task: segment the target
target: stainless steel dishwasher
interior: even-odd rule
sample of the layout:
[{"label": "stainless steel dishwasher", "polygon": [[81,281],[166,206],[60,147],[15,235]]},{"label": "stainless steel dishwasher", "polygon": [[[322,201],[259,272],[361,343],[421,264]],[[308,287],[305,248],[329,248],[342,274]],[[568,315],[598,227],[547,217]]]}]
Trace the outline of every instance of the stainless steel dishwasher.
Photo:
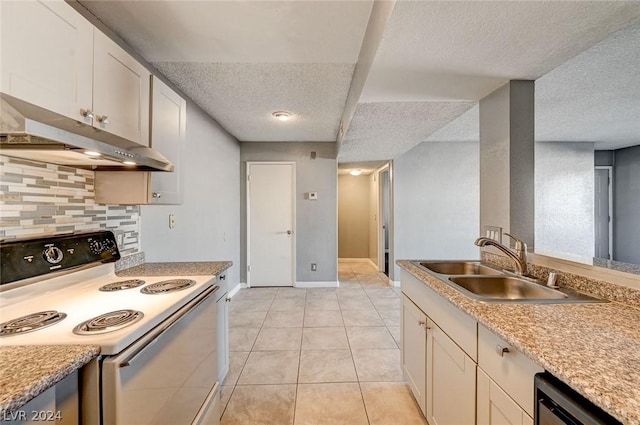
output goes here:
[{"label": "stainless steel dishwasher", "polygon": [[623,424],[579,394],[564,383],[549,373],[538,373],[534,378],[535,397],[534,424],[539,425],[612,425]]}]

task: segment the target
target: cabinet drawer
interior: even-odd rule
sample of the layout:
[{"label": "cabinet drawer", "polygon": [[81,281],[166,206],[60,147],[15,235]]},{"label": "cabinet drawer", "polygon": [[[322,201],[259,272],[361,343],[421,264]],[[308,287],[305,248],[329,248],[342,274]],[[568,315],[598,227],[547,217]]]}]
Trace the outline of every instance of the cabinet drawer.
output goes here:
[{"label": "cabinet drawer", "polygon": [[458,346],[464,350],[469,357],[475,361],[477,360],[477,321],[455,306],[408,272],[402,271],[401,280],[402,291],[408,297],[434,321]]},{"label": "cabinet drawer", "polygon": [[[478,330],[478,365],[530,416],[533,416],[534,404],[534,375],[544,370],[502,339],[480,324]],[[501,353],[502,348],[509,351]]]}]

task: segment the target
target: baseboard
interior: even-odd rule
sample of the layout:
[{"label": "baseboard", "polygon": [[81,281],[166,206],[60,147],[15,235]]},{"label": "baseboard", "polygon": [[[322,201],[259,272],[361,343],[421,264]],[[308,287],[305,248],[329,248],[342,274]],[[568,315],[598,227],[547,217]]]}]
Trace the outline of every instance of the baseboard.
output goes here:
[{"label": "baseboard", "polygon": [[377,270],[378,270],[378,266],[377,265],[372,259],[368,258],[339,258],[338,261],[340,263],[368,263],[372,266]]},{"label": "baseboard", "polygon": [[243,282],[239,284],[242,289],[246,289],[250,287],[249,286],[246,282]]},{"label": "baseboard", "polygon": [[228,297],[231,298],[237,293],[239,292],[242,287],[246,288],[246,283],[239,283],[229,290],[228,291]]},{"label": "baseboard", "polygon": [[337,287],[339,286],[337,281],[315,281],[313,282],[297,282],[295,283],[295,287],[300,288],[332,288]]}]

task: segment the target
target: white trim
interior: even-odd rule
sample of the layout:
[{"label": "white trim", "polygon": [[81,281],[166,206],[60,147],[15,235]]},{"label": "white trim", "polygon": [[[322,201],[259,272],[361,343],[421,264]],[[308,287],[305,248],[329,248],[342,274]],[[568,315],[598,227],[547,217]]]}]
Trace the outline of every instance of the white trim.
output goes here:
[{"label": "white trim", "polygon": [[393,287],[400,288],[401,288],[401,281],[389,281],[391,282]]},{"label": "white trim", "polygon": [[240,284],[241,289],[247,289],[251,287],[247,284],[248,283],[243,282],[241,283]]},{"label": "white trim", "polygon": [[[385,257],[384,236],[384,202],[383,204],[384,196],[384,186],[383,181],[380,177],[382,172],[387,171],[389,174],[389,193],[387,193],[391,210],[390,184],[391,186],[390,177],[390,165],[387,161],[387,163],[375,171],[378,183],[378,203],[377,207],[378,221],[378,233],[377,237],[378,257],[378,265],[375,265],[379,272],[384,272]],[[388,217],[389,221],[389,227],[390,225],[390,217]],[[389,232],[389,237],[391,236]]]},{"label": "white trim", "polygon": [[336,281],[316,281],[314,282],[297,282],[295,283],[295,287],[300,288],[322,288],[329,287],[327,288],[339,287],[339,283]]},{"label": "white trim", "polygon": [[241,285],[245,285],[244,287],[246,287],[246,283],[245,284],[241,283],[239,283],[229,290],[228,291],[228,298],[231,298],[237,294],[243,286]]},{"label": "white trim", "polygon": [[[251,165],[256,164],[283,165],[292,165],[292,172],[293,176],[292,183],[292,233],[292,262],[291,279],[292,285],[282,285],[285,286],[295,286],[295,279],[297,274],[296,267],[296,256],[297,246],[296,241],[297,237],[296,218],[296,204],[297,200],[296,187],[296,179],[297,173],[295,161],[246,161],[245,177],[246,199],[246,263],[248,267],[251,265],[250,258],[250,187],[249,183],[250,169]],[[245,284],[247,288],[250,287],[250,278],[251,272],[247,266],[247,280]]]},{"label": "white trim", "polygon": [[378,266],[369,258],[339,258],[338,261],[340,263],[368,263],[378,271]]}]

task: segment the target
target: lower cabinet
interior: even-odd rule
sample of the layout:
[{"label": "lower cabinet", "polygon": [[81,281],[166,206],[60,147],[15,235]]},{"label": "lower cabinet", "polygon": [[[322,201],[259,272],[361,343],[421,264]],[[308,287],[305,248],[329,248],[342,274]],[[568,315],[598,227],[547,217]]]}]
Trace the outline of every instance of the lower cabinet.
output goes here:
[{"label": "lower cabinet", "polygon": [[476,363],[421,310],[407,297],[403,295],[402,312],[402,371],[421,410],[431,425],[454,425],[475,423],[476,377]]},{"label": "lower cabinet", "polygon": [[477,425],[533,425],[533,419],[488,376],[478,367],[477,388]]},{"label": "lower cabinet", "polygon": [[459,347],[432,321],[428,319],[427,326],[427,345],[426,368],[427,386],[426,391],[427,407],[426,418],[431,425],[444,425],[471,424],[475,423],[476,383],[476,363]]},{"label": "lower cabinet", "polygon": [[427,320],[426,316],[410,299],[403,295],[402,300],[402,336],[401,340],[402,350],[402,368],[405,379],[409,385],[418,404],[424,415],[426,415],[426,367],[427,339],[425,335]]},{"label": "lower cabinet", "polygon": [[404,376],[418,404],[430,425],[533,425],[533,376],[543,370],[515,348],[411,275],[403,272],[402,279],[402,320],[401,359]]}]

